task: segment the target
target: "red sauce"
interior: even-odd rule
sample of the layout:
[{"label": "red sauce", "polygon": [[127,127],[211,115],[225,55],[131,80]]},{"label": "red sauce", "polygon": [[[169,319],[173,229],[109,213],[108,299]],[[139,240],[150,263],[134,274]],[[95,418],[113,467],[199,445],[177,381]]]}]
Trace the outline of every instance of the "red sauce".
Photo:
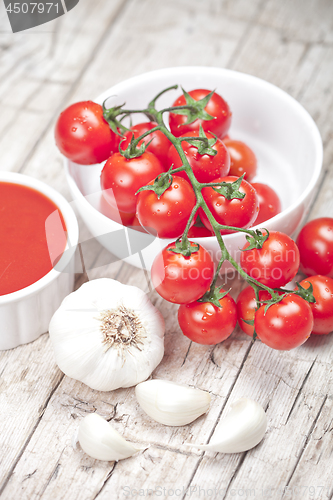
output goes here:
[{"label": "red sauce", "polygon": [[55,204],[48,198],[39,192],[31,188],[13,183],[0,182],[0,296],[20,290],[36,282],[49,272],[60,258],[65,249],[67,236],[65,223],[61,213]]}]

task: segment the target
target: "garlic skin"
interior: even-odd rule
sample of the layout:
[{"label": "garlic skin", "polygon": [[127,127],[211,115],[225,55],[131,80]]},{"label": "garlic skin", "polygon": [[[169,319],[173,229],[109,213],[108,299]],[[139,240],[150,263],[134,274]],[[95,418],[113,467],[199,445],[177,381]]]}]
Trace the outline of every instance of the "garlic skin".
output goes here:
[{"label": "garlic skin", "polygon": [[135,393],[138,401],[142,409],[154,420],[162,424],[170,426],[180,426],[188,424],[196,419],[207,411],[210,405],[211,397],[208,392],[184,386],[165,380],[154,379],[138,384],[135,389]]},{"label": "garlic skin", "polygon": [[83,418],[80,424],[78,432],[78,440],[84,452],[95,459],[107,461],[117,461],[128,458],[133,455],[138,451],[144,449],[135,447],[124,439],[110,424],[99,415],[95,413],[92,413]]},{"label": "garlic skin", "polygon": [[238,453],[246,451],[256,446],[263,438],[267,428],[267,418],[264,409],[254,400],[247,398],[240,398],[231,405],[231,409],[227,415],[218,425],[213,435],[210,443],[206,445],[202,445],[183,443],[187,446],[195,447],[204,450],[225,453]]},{"label": "garlic skin", "polygon": [[164,335],[165,327],[162,315],[153,305],[143,291],[133,286],[124,285],[115,280],[103,278],[94,280],[84,284],[76,291],[67,296],[51,320],[49,331],[57,364],[66,375],[84,383],[93,389],[104,391],[109,391],[123,387],[131,387],[147,379],[163,358],[164,350]]}]

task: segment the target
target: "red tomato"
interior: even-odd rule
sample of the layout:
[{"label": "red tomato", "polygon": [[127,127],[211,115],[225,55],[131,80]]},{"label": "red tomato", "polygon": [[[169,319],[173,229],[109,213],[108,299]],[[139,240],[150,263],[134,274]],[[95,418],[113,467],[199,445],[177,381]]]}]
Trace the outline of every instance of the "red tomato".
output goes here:
[{"label": "red tomato", "polygon": [[[138,143],[139,147],[144,141],[146,144],[150,141],[152,141],[147,148],[146,151],[153,153],[158,158],[166,171],[168,153],[171,143],[164,134],[160,131],[156,131],[147,136],[141,141]],[[155,127],[157,124],[153,122],[145,122],[132,126],[130,130],[133,132],[128,132],[124,135],[125,139],[121,143],[121,147],[124,151],[126,149],[133,135],[134,135],[134,138],[138,138],[142,134]]]},{"label": "red tomato", "polygon": [[[210,187],[206,187],[202,189],[202,194],[210,211],[218,223],[224,225],[242,228],[249,228],[254,222],[257,216],[259,208],[258,198],[255,190],[247,181],[243,180],[239,190],[241,193],[245,193],[245,197],[241,199],[237,198],[228,200],[223,196]],[[211,224],[201,207],[199,213],[203,223],[210,230],[212,230]],[[231,183],[237,180],[237,177],[231,176],[221,178],[217,178],[212,182],[222,182]],[[220,234],[227,234],[234,231],[224,230]]]},{"label": "red tomato", "polygon": [[293,279],[297,272],[299,267],[299,251],[294,241],[288,236],[282,232],[271,231],[268,238],[263,244],[262,249],[257,249],[245,250],[249,245],[248,241],[244,246],[240,258],[240,262],[241,266],[246,273],[263,284],[272,288],[278,288],[286,284]]},{"label": "red tomato", "polygon": [[[151,234],[156,235],[161,238],[176,238],[182,235],[184,231],[191,213],[196,203],[196,197],[191,185],[181,177],[175,175],[171,185],[159,198],[154,191],[150,190],[141,191],[138,195],[136,214],[141,225]],[[154,180],[148,183],[148,185],[154,185]]]},{"label": "red tomato", "polygon": [[131,159],[127,159],[118,152],[112,155],[105,164],[101,174],[101,186],[104,196],[108,202],[119,210],[126,213],[135,213],[137,200],[136,192],[143,186],[147,184],[163,172],[163,168],[160,162],[153,153],[145,152],[139,157]]},{"label": "red tomato", "polygon": [[135,215],[130,224],[123,224],[137,231],[145,233],[149,233],[144,229],[146,228],[142,227],[136,215]]},{"label": "red tomato", "polygon": [[116,151],[119,143],[118,137],[110,128],[108,124],[103,117],[103,110],[102,106],[91,101],[83,101],[71,105],[62,112],[59,117],[55,127],[55,136],[56,144],[62,154],[69,159],[76,163],[86,165],[98,163],[106,160],[112,153]]},{"label": "red tomato", "polygon": [[[214,274],[214,265],[209,253],[200,245],[199,250],[193,253],[189,257],[185,257],[181,254],[170,251],[171,248],[175,248],[175,241],[166,247],[156,257],[153,263],[151,271],[151,276],[153,285],[158,293],[167,301],[180,304],[184,304],[193,302],[202,297],[209,288]],[[195,246],[195,243],[191,242],[191,247]]]},{"label": "red tomato", "polygon": [[304,343],[310,335],[313,328],[313,315],[309,303],[297,295],[289,294],[279,302],[270,306],[265,313],[266,305],[262,305],[255,314],[255,329],[261,341],[270,347],[279,350],[290,350]]},{"label": "red tomato", "polygon": [[[178,314],[178,321],[183,334],[196,343],[207,345],[214,345],[223,341],[231,335],[237,323],[237,312],[235,302],[229,294],[228,294],[218,301],[221,305],[220,308],[209,302],[193,302],[189,304],[184,304],[179,307]],[[222,288],[220,292],[225,292]]]},{"label": "red tomato", "polygon": [[[220,95],[215,92],[204,109],[210,115],[215,118],[208,120],[197,119],[193,123],[186,125],[187,117],[186,115],[182,115],[171,113],[170,112],[169,121],[171,132],[177,137],[185,133],[199,130],[200,124],[201,124],[204,130],[211,132],[220,137],[222,137],[226,134],[230,127],[231,121],[231,113],[228,105]],[[210,91],[205,89],[196,89],[189,92],[189,94],[194,100],[198,101],[202,99],[210,93]],[[173,103],[173,106],[181,106],[186,105],[186,100],[183,94]]]},{"label": "red tomato", "polygon": [[[238,321],[241,328],[246,334],[252,337],[254,332],[254,326],[246,323],[243,320],[249,321],[254,320],[255,312],[257,305],[255,298],[255,294],[254,290],[252,286],[248,286],[242,290],[238,296],[237,301],[237,309]],[[266,301],[271,299],[270,293],[263,290],[259,292],[259,300]]]},{"label": "red tomato", "polygon": [[262,183],[252,183],[252,185],[255,189],[257,193],[259,200],[259,211],[258,216],[254,224],[258,225],[268,220],[274,216],[281,212],[281,203],[279,197],[273,189],[267,185]]},{"label": "red tomato", "polygon": [[309,288],[311,282],[313,289],[313,294],[316,301],[315,303],[309,303],[312,310],[314,320],[314,324],[312,333],[320,335],[323,334],[327,334],[333,331],[333,279],[320,275],[316,275],[303,280],[300,284],[303,288]]},{"label": "red tomato", "polygon": [[307,223],[302,229],[297,238],[297,243],[300,252],[301,266],[301,270],[307,275],[324,275],[333,278],[333,218],[326,217],[315,219]]},{"label": "red tomato", "polygon": [[253,152],[244,142],[230,139],[231,138],[223,138],[223,141],[229,152],[230,156],[230,175],[235,175],[233,176],[240,177],[245,173],[245,179],[250,182],[256,174],[257,170],[257,160],[255,155]]},{"label": "red tomato", "polygon": [[[228,152],[222,141],[218,139],[212,149],[216,150],[218,152],[214,157],[207,154],[202,155],[198,153],[198,148],[187,142],[182,142],[182,147],[189,163],[196,178],[200,182],[210,182],[218,177],[222,177],[228,175],[230,167],[230,160]],[[182,161],[175,147],[172,145],[169,150],[168,157],[168,167],[177,168],[182,166]],[[195,137],[199,137],[199,131],[195,131],[184,134],[182,137],[190,136]],[[183,172],[176,173],[187,180],[189,180],[187,174]],[[206,132],[207,139],[213,139],[212,135]]]},{"label": "red tomato", "polygon": [[135,213],[127,213],[121,212],[116,208],[108,203],[108,202],[104,197],[102,192],[100,199],[100,204],[99,209],[101,213],[110,219],[116,222],[125,226],[131,226],[135,217]]},{"label": "red tomato", "polygon": [[194,225],[189,229],[188,236],[189,238],[208,237],[214,236],[214,233],[213,233],[203,226],[198,226]]}]

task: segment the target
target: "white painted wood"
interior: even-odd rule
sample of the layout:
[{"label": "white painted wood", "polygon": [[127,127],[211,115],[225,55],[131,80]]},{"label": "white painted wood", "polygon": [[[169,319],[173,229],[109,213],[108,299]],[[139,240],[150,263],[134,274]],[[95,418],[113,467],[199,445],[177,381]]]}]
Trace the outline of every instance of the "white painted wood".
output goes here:
[{"label": "white painted wood", "polygon": [[[3,487],[2,498],[83,500],[123,498],[128,491],[166,488],[162,498],[176,498],[167,490],[181,488],[181,497],[203,498],[208,489],[217,488],[216,498],[244,498],[244,490],[255,490],[256,497],[280,498],[277,488],[309,486],[317,487],[311,498],[325,499],[332,497],[331,424],[333,375],[331,365],[333,341],[330,336],[310,340],[304,346],[289,353],[272,351],[257,341],[252,346],[250,338],[237,329],[227,341],[215,347],[195,345],[182,335],[177,324],[177,306],[167,303],[154,292],[148,294],[166,319],[165,357],[153,376],[201,388],[212,393],[211,410],[192,424],[183,428],[165,427],[153,422],[138,406],[132,388],[102,394],[63,376],[55,364],[48,336],[44,335],[34,343],[0,354],[0,483]],[[92,98],[118,81],[148,70],[175,65],[214,65],[251,73],[280,86],[300,101],[317,121],[324,140],[326,184],[320,189],[310,217],[333,215],[332,196],[333,189],[332,76],[332,3],[327,0],[267,0],[222,0],[172,0],[163,3],[152,0],[98,0],[91,2],[82,0],[69,14],[31,33],[11,34],[1,3],[0,14],[0,168],[32,175],[48,183],[70,198],[63,171],[61,157],[54,146],[53,129],[58,112],[71,102]],[[201,452],[183,447],[184,441],[206,443],[234,400],[242,396],[254,397],[267,409],[269,425],[265,439],[258,447],[244,454],[226,455]],[[118,464],[93,461],[78,448],[72,449],[72,437],[82,416],[95,411],[108,419],[128,439],[151,446],[146,451]],[[149,290],[146,273],[111,258],[97,242],[84,246],[89,234],[80,221],[83,256],[86,272],[77,276],[77,287],[89,278],[108,277]],[[235,298],[244,284],[240,279],[227,281]],[[308,498],[308,494],[290,489],[295,499]],[[329,489],[329,493],[319,491],[319,485]]]}]

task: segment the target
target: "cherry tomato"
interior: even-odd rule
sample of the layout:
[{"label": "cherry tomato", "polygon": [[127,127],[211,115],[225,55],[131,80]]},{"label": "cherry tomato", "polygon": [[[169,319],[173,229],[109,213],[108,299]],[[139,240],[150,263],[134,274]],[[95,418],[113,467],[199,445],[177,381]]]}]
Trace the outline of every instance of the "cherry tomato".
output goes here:
[{"label": "cherry tomato", "polygon": [[293,279],[297,272],[299,267],[299,251],[295,243],[290,237],[283,233],[275,231],[270,231],[269,236],[263,244],[262,248],[258,249],[245,250],[249,245],[248,241],[244,246],[240,258],[240,262],[241,266],[246,273],[263,284],[272,288],[278,288],[286,284]]},{"label": "cherry tomato", "polygon": [[203,226],[198,226],[194,225],[189,229],[188,233],[188,237],[190,238],[205,237],[210,237],[214,235],[214,233],[213,233],[205,227]]},{"label": "cherry tomato", "polygon": [[259,200],[259,211],[258,216],[254,223],[256,226],[268,220],[274,216],[281,212],[281,203],[279,197],[273,189],[267,185],[262,183],[252,183],[252,185],[255,189],[257,193]]},{"label": "cherry tomato", "polygon": [[[188,116],[176,114],[171,112],[169,117],[169,121],[171,132],[177,137],[185,133],[199,130],[200,124],[201,124],[204,130],[214,133],[218,137],[224,136],[230,128],[231,120],[231,113],[228,105],[224,99],[220,95],[215,92],[204,109],[210,115],[215,118],[208,120],[197,119],[191,124],[185,124]],[[196,89],[189,92],[189,94],[194,100],[198,101],[202,99],[211,92],[205,89]],[[183,94],[173,103],[173,106],[181,106],[186,105],[186,100]]]},{"label": "cherry tomato", "polygon": [[[196,178],[200,182],[210,182],[218,177],[222,177],[228,175],[230,167],[230,160],[228,152],[222,141],[218,139],[212,148],[218,152],[214,157],[207,154],[202,155],[198,153],[198,148],[185,141],[182,143],[182,147],[189,163]],[[175,147],[172,145],[169,150],[168,157],[168,166],[170,167],[177,168],[182,166],[182,161]],[[181,136],[184,137],[189,136],[194,137],[199,137],[199,131],[192,131]],[[187,174],[183,172],[176,173],[187,180],[189,180]],[[213,139],[212,135],[207,132],[205,134],[208,139]]]},{"label": "cherry tomato", "polygon": [[127,213],[121,212],[116,208],[108,203],[108,202],[102,194],[100,198],[100,202],[99,211],[104,215],[110,219],[116,222],[125,226],[131,226],[135,217],[135,213]]},{"label": "cherry tomato", "polygon": [[[178,321],[183,334],[196,343],[207,345],[214,345],[223,341],[231,335],[237,323],[237,312],[235,302],[231,296],[228,294],[219,300],[220,308],[209,302],[193,302],[189,304],[184,304],[179,307],[178,314]],[[220,292],[225,292],[222,288]]]},{"label": "cherry tomato", "polygon": [[55,138],[56,144],[62,154],[69,159],[76,163],[86,165],[98,163],[106,160],[112,153],[116,151],[119,143],[118,137],[110,128],[108,124],[103,117],[103,110],[102,106],[91,101],[83,101],[71,105],[60,114],[55,127]]},{"label": "cherry tomato", "polygon": [[253,179],[256,174],[257,170],[257,160],[255,155],[253,152],[244,142],[230,139],[231,138],[223,138],[223,141],[229,152],[230,156],[230,173],[228,174],[238,177],[242,176],[245,172],[245,179],[249,182]]},{"label": "cherry tomato", "polygon": [[132,220],[130,224],[123,224],[137,231],[145,233],[148,233],[144,227],[142,227],[136,215],[134,213],[134,217]]},{"label": "cherry tomato", "polygon": [[315,219],[307,223],[302,229],[297,238],[297,243],[300,252],[301,266],[301,270],[307,275],[324,275],[333,278],[333,218],[326,217]]},{"label": "cherry tomato", "polygon": [[[151,276],[153,285],[158,293],[167,301],[180,304],[184,304],[193,302],[202,297],[209,288],[214,274],[214,265],[209,253],[200,245],[199,250],[186,257],[179,253],[174,253],[170,249],[175,247],[175,241],[166,247],[156,257],[153,263],[151,271]],[[191,242],[192,247],[196,246],[195,242]]]},{"label": "cherry tomato", "polygon": [[137,198],[136,193],[141,187],[147,184],[163,172],[163,168],[160,162],[153,153],[145,152],[139,157],[131,159],[127,159],[118,152],[112,155],[105,164],[101,174],[101,187],[105,198],[112,206],[116,207],[121,211],[127,213],[132,213],[136,211]]},{"label": "cherry tomato", "polygon": [[[242,290],[238,296],[237,301],[237,309],[238,321],[241,328],[246,334],[252,337],[254,332],[254,326],[246,323],[242,320],[250,321],[254,320],[255,312],[257,305],[255,298],[255,294],[254,290],[252,286],[248,286]],[[259,293],[259,299],[262,301],[266,301],[271,299],[271,296],[269,292],[262,290]]]},{"label": "cherry tomato", "polygon": [[261,341],[271,348],[279,350],[290,350],[304,343],[310,335],[313,328],[313,315],[309,303],[297,295],[289,294],[279,302],[270,306],[265,313],[266,305],[262,305],[255,314],[255,322],[254,324],[256,332]]},{"label": "cherry tomato", "polygon": [[[247,181],[243,180],[238,191],[245,193],[245,197],[241,199],[237,198],[228,200],[221,194],[217,192],[211,187],[203,187],[202,194],[210,211],[218,223],[224,225],[242,228],[248,228],[255,222],[259,208],[259,204],[257,195],[255,190]],[[204,211],[200,207],[199,212],[202,221],[209,230],[213,229]],[[212,182],[223,182],[230,183],[237,181],[237,177],[231,176],[221,178],[217,178]],[[229,230],[223,230],[220,234],[227,234],[234,231]]]},{"label": "cherry tomato", "polygon": [[[148,142],[152,141],[147,148],[146,151],[153,153],[158,158],[166,171],[167,163],[168,153],[171,143],[164,134],[160,131],[156,131],[147,136],[141,141],[139,143],[139,147],[144,141],[147,145]],[[133,126],[130,128],[131,132],[127,132],[124,136],[125,140],[121,141],[121,147],[124,151],[126,149],[133,135],[134,135],[134,138],[138,138],[142,134],[155,127],[157,124],[153,122],[144,122]]]},{"label": "cherry tomato", "polygon": [[313,287],[313,294],[316,301],[315,303],[309,303],[312,310],[314,320],[314,324],[312,333],[320,335],[323,334],[327,334],[333,331],[333,279],[331,278],[319,275],[315,275],[301,281],[300,284],[303,288],[309,288],[311,283]]},{"label": "cherry tomato", "polygon": [[[181,177],[175,175],[170,186],[159,198],[154,191],[150,190],[141,191],[138,195],[136,212],[139,222],[150,234],[154,234],[161,238],[176,238],[182,235],[184,231],[192,211],[196,203],[196,198],[192,186],[185,180]],[[148,185],[154,185],[154,180],[148,183]]]}]

